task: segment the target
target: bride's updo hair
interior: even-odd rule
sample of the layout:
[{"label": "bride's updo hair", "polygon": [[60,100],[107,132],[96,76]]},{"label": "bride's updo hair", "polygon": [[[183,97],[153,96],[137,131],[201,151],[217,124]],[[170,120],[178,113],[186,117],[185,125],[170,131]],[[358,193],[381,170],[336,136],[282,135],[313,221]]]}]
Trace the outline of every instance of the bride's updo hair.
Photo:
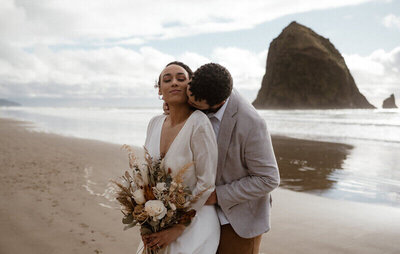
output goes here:
[{"label": "bride's updo hair", "polygon": [[[181,67],[187,71],[189,79],[191,79],[193,76],[193,72],[190,68],[190,67],[183,63],[178,61],[174,61],[169,63],[165,66],[165,68],[171,65],[177,65]],[[157,88],[161,87],[160,86],[161,72],[158,79],[158,80],[155,86]]]}]

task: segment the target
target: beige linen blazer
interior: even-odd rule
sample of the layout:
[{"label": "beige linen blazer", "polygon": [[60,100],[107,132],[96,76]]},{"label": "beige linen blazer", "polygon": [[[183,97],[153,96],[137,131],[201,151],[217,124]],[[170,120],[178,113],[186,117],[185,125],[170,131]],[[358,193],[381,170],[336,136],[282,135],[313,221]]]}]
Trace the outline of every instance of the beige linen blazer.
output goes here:
[{"label": "beige linen blazer", "polygon": [[270,230],[270,193],[280,184],[280,178],[278,168],[273,149],[270,136],[267,130],[266,123],[259,115],[253,106],[240,96],[235,89],[232,92],[222,119],[218,137],[218,161],[216,181],[216,188],[218,203],[230,223],[237,234],[244,238],[252,238]]}]

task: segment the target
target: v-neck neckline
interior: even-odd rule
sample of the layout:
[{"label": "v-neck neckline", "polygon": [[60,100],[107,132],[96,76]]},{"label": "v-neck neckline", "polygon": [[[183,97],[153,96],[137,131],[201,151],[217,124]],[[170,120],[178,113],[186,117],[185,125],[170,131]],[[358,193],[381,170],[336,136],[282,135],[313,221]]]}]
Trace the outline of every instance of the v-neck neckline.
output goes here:
[{"label": "v-neck neckline", "polygon": [[167,117],[168,116],[165,116],[162,122],[160,130],[160,135],[158,145],[158,149],[161,160],[162,159],[166,158],[168,154],[175,142],[178,138],[186,126],[190,118],[191,118],[195,111],[194,110],[186,120],[184,124],[177,134],[172,142],[168,148],[167,152],[162,157],[161,148],[161,144],[162,132],[163,126]]}]

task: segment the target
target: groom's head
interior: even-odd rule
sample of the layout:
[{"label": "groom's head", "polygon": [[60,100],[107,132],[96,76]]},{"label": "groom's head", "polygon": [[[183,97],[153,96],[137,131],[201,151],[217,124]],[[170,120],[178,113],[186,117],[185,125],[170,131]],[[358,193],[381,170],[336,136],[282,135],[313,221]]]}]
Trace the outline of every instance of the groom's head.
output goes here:
[{"label": "groom's head", "polygon": [[228,70],[224,67],[218,64],[214,63],[209,63],[202,66],[195,71],[191,82],[188,88],[187,92],[189,99],[189,104],[196,108],[203,110],[214,110],[219,108],[226,100],[230,95],[232,91],[232,79],[231,75]]}]

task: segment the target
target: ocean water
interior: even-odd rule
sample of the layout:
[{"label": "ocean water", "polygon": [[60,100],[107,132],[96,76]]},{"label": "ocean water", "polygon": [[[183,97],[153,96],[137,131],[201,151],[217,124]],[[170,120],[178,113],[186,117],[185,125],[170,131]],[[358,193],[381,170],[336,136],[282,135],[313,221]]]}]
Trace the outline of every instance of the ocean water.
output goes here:
[{"label": "ocean water", "polygon": [[368,141],[374,141],[394,143],[400,143],[400,110],[396,109],[376,109],[374,110],[366,109],[350,110],[260,110],[259,113],[265,119],[272,134],[314,140],[341,142]]},{"label": "ocean water", "polygon": [[[270,134],[315,141],[335,142],[348,144],[346,151],[339,155],[340,159],[328,164],[323,162],[325,172],[321,181],[321,169],[314,165],[305,158],[293,159],[289,160],[291,170],[296,172],[281,173],[288,178],[282,178],[282,187],[298,191],[305,191],[334,198],[381,204],[400,207],[400,109],[376,109],[374,110],[259,110],[260,115],[266,121]],[[145,140],[147,124],[152,117],[162,113],[161,108],[128,108],[94,107],[90,108],[34,107],[0,107],[0,116],[33,122],[29,129],[36,131],[41,131],[69,136],[99,140],[119,144],[142,146]],[[328,183],[310,189],[309,179]],[[331,161],[330,156],[338,157],[337,152],[332,152],[328,149],[326,153],[327,161]]]},{"label": "ocean water", "polygon": [[119,144],[126,144],[140,146],[144,145],[148,121],[154,116],[162,113],[161,109],[149,108],[134,109],[124,108],[81,108],[43,107],[10,107],[0,109],[0,117],[6,117],[29,121],[35,123],[31,127],[32,130],[52,133],[68,136],[99,140]]}]

